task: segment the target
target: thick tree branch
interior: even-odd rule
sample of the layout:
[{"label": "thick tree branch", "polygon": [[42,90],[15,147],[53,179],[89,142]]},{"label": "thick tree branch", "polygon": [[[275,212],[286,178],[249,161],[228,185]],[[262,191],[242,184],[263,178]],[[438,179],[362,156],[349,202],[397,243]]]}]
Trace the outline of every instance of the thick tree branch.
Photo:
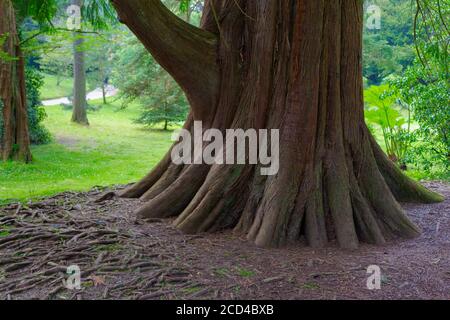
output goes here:
[{"label": "thick tree branch", "polygon": [[195,119],[204,119],[216,101],[219,83],[219,70],[217,62],[217,37],[208,31],[197,28],[180,19],[162,4],[160,0],[111,0],[119,15],[121,22],[125,23],[140,40],[162,67],[170,73],[182,88],[190,101]]}]

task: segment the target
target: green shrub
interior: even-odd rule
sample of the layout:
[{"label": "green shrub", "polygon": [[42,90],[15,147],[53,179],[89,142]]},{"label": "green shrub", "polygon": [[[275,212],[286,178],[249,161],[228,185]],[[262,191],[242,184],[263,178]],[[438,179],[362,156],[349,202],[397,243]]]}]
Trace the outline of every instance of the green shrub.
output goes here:
[{"label": "green shrub", "polygon": [[42,121],[47,117],[45,110],[41,105],[39,93],[40,88],[43,86],[43,77],[36,69],[28,68],[26,70],[26,85],[28,113],[28,117],[30,138],[32,144],[45,144],[51,141],[51,136],[48,130],[42,125]]}]

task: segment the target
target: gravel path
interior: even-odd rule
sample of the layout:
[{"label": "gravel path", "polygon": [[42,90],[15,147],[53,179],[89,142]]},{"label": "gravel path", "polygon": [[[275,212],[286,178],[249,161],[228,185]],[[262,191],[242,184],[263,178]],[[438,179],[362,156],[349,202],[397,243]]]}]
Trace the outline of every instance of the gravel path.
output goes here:
[{"label": "gravel path", "polygon": [[[70,100],[66,97],[65,97],[54,99],[42,101],[43,106],[51,106],[63,104],[71,104]],[[87,100],[92,100],[101,99],[103,96],[101,88],[98,88],[90,92],[86,95]],[[119,92],[116,88],[112,86],[108,86],[106,89],[106,97],[116,96],[115,95]]]}]

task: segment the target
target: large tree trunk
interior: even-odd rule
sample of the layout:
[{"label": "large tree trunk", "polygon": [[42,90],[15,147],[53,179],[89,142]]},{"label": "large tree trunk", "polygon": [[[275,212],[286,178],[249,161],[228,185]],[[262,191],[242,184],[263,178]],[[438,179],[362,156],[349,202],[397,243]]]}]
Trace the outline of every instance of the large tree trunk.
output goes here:
[{"label": "large tree trunk", "polygon": [[[72,121],[84,125],[89,125],[87,114],[86,86],[86,76],[85,57],[85,53],[83,47],[84,39],[80,33],[74,32],[73,50],[73,54],[74,58],[73,65],[74,82],[73,91],[73,108]],[[72,4],[81,7],[84,0],[72,0]]]},{"label": "large tree trunk", "polygon": [[3,132],[0,132],[0,154],[1,159],[6,160],[13,159],[28,162],[32,160],[28,127],[28,119],[26,101],[25,72],[25,67],[24,58],[20,48],[20,43],[17,31],[16,19],[13,6],[11,0],[0,0],[0,12],[1,16],[0,25],[0,37],[5,37],[3,45],[1,49],[8,57],[5,59],[0,59],[0,107],[2,108],[3,122]]},{"label": "large tree trunk", "polygon": [[304,238],[310,246],[318,247],[335,240],[342,248],[356,248],[360,241],[379,244],[396,237],[413,238],[421,232],[407,217],[397,201],[419,201],[430,202],[442,200],[440,196],[427,190],[403,175],[379,148],[365,125],[362,88],[362,0],[218,0],[206,2],[201,30],[190,26],[174,16],[157,0],[112,0],[122,21],[128,25],[165,69],[169,71],[185,92],[193,110],[184,128],[191,129],[194,120],[202,120],[204,128],[280,129],[280,170],[276,176],[261,176],[258,165],[174,165],[169,152],[151,174],[122,193],[123,197],[138,197],[146,202],[137,213],[143,217],[176,217],[175,226],[189,234],[231,228],[261,246],[278,246]]}]

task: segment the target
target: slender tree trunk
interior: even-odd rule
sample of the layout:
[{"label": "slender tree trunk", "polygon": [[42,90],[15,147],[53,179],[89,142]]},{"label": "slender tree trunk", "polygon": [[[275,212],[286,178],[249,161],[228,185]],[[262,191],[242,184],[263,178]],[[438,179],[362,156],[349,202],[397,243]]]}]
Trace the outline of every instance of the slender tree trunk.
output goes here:
[{"label": "slender tree trunk", "polygon": [[102,83],[102,92],[103,104],[107,104],[106,97],[106,83],[104,80]]},{"label": "slender tree trunk", "polygon": [[[74,75],[73,98],[73,108],[72,121],[84,125],[89,125],[87,117],[86,83],[85,54],[83,47],[84,40],[80,34],[74,31],[73,53],[74,57],[73,68]],[[72,4],[81,7],[83,2],[82,0],[72,0]]]},{"label": "slender tree trunk", "polygon": [[0,153],[3,160],[13,159],[28,162],[32,160],[28,127],[28,119],[26,101],[25,72],[25,64],[23,55],[21,51],[17,30],[16,19],[12,2],[9,0],[0,0],[0,11],[1,15],[0,26],[0,36],[6,36],[2,51],[10,57],[6,60],[0,60],[0,107],[2,107],[3,121],[3,132],[0,132]]},{"label": "slender tree trunk", "polygon": [[103,104],[107,104],[106,93],[106,85],[104,81],[102,84],[102,92]]},{"label": "slender tree trunk", "polygon": [[362,74],[362,0],[222,0],[206,1],[201,29],[194,28],[173,15],[157,0],[112,0],[122,21],[127,24],[159,62],[174,78],[185,92],[193,110],[184,128],[192,130],[193,120],[202,120],[204,129],[215,128],[223,131],[229,128],[280,129],[280,170],[276,176],[261,176],[259,165],[174,165],[169,152],[156,168],[143,179],[123,192],[123,197],[138,197],[146,203],[136,213],[142,217],[176,217],[173,225],[188,233],[206,232],[229,228],[262,246],[278,246],[303,239],[311,246],[320,247],[333,240],[344,248],[356,248],[360,242],[381,244],[390,239],[398,237],[413,238],[421,232],[407,217],[397,201],[441,201],[442,197],[427,190],[405,176],[383,153],[372,137],[364,121]]}]

